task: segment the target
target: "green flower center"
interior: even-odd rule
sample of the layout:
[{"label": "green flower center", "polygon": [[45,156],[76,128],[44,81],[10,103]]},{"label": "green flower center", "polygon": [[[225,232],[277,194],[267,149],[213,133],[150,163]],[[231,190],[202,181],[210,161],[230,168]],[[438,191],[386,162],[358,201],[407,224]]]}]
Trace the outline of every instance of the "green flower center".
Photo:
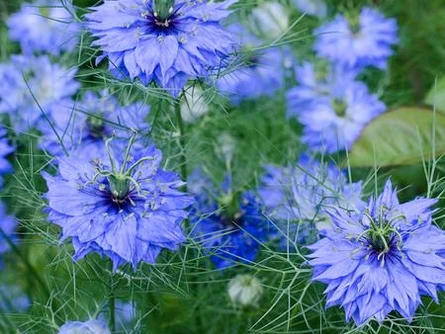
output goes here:
[{"label": "green flower center", "polygon": [[156,19],[156,24],[163,27],[168,27],[170,22],[169,18],[170,18],[174,10],[174,8],[175,0],[154,0],[154,5],[153,7],[154,15]]},{"label": "green flower center", "polygon": [[347,105],[344,101],[336,99],[335,98],[332,102],[332,107],[337,115],[340,117],[344,117],[346,114],[347,109]]}]

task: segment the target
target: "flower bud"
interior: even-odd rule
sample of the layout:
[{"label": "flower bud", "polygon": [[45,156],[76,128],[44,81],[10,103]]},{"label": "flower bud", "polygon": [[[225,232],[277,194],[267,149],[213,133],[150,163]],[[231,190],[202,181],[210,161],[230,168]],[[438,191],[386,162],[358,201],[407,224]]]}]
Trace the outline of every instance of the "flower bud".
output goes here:
[{"label": "flower bud", "polygon": [[258,31],[263,37],[270,39],[275,39],[280,37],[286,30],[289,26],[289,17],[286,10],[284,6],[277,2],[266,2],[255,8],[252,12],[251,20],[253,27],[252,27],[254,31]]},{"label": "flower bud", "polygon": [[237,305],[243,307],[252,306],[257,307],[260,299],[263,293],[263,288],[260,280],[253,276],[248,274],[244,274],[242,275],[238,275],[230,280],[228,287],[228,293],[232,302]]},{"label": "flower bud", "polygon": [[305,12],[306,14],[316,16],[320,18],[323,18],[327,16],[327,8],[326,3],[322,0],[292,0],[293,3],[298,10],[302,12]]},{"label": "flower bud", "polygon": [[226,163],[226,164],[230,165],[231,162],[234,154],[237,143],[236,139],[232,136],[230,134],[223,132],[225,133],[220,134],[216,140],[216,149],[215,147],[217,157]]},{"label": "flower bud", "polygon": [[195,123],[198,119],[209,111],[209,106],[206,101],[204,96],[204,92],[198,87],[191,87],[184,90],[185,99],[181,103],[180,109],[183,121],[189,123]]}]

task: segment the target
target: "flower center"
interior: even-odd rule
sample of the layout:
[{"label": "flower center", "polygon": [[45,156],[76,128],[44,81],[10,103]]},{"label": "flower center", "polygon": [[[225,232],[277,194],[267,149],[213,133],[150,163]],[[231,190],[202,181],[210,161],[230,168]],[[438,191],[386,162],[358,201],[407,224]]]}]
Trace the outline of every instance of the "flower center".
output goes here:
[{"label": "flower center", "polygon": [[88,134],[92,137],[101,139],[107,136],[106,129],[103,119],[99,117],[92,116],[88,116],[87,120],[87,124]]},{"label": "flower center", "polygon": [[131,187],[127,176],[123,174],[118,173],[116,174],[112,174],[107,178],[109,183],[111,193],[113,202],[119,205],[124,205],[127,201],[131,200],[129,195],[135,186]]},{"label": "flower center", "polygon": [[361,29],[360,17],[360,13],[356,11],[350,11],[346,16],[347,20],[349,24],[349,28],[351,32],[354,36],[356,36],[360,33]]},{"label": "flower center", "polygon": [[346,114],[347,108],[347,104],[343,101],[338,99],[334,99],[331,104],[332,104],[332,107],[337,115],[340,117],[344,117]]},{"label": "flower center", "polygon": [[173,13],[174,11],[174,5],[175,1],[173,0],[154,0],[153,9],[154,23],[159,27],[163,28],[167,28],[171,26]]},{"label": "flower center", "polygon": [[395,217],[388,221],[383,212],[384,209],[382,208],[380,216],[376,219],[370,215],[369,211],[365,211],[364,214],[370,222],[369,228],[358,237],[358,240],[363,239],[369,245],[369,249],[377,254],[377,259],[381,261],[381,265],[383,266],[385,261],[385,256],[392,250],[396,248],[400,250],[402,245],[402,236],[395,226],[393,226],[393,222],[404,217],[400,215]]}]

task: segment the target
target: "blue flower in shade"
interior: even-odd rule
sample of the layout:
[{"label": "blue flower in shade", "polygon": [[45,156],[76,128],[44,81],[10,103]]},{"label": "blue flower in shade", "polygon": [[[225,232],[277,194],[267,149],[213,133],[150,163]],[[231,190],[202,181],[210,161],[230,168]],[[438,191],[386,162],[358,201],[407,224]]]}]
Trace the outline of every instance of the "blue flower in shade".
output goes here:
[{"label": "blue flower in shade", "polygon": [[[10,242],[16,243],[17,239],[17,235],[15,233],[18,224],[15,218],[7,214],[5,205],[0,201],[0,227],[1,231],[0,236],[0,254],[7,253],[10,249]],[[3,265],[0,259],[0,268]]]},{"label": "blue flower in shade", "polygon": [[47,117],[51,118],[53,114],[57,113],[62,106],[68,105],[72,95],[75,94],[80,86],[78,82],[74,80],[75,70],[68,70],[56,64],[52,64],[47,56],[33,57],[35,56],[12,56],[11,60],[7,63],[0,64],[0,113],[7,113],[14,128],[18,132],[27,131],[34,127],[39,127],[42,121],[46,122]]},{"label": "blue flower in shade", "polygon": [[351,212],[361,212],[364,208],[364,203],[361,199],[361,183],[349,183],[345,175],[336,166],[319,162],[303,154],[296,166],[280,167],[270,165],[265,167],[266,171],[261,180],[262,184],[258,192],[266,208],[267,215],[276,227],[276,238],[281,249],[287,249],[289,245],[299,245],[309,244],[319,239],[319,232],[325,232],[333,228],[331,220],[327,213],[327,209],[334,207],[340,207]]},{"label": "blue flower in shade", "polygon": [[320,87],[322,91],[318,91],[311,88],[297,86],[287,92],[287,116],[296,116],[304,128],[302,142],[308,145],[310,149],[330,153],[345,149],[350,149],[359,136],[364,127],[373,119],[385,111],[387,107],[374,95],[370,94],[365,84],[357,81],[350,81],[347,76],[344,81],[338,80]]},{"label": "blue flower in shade", "polygon": [[111,1],[106,0],[102,5],[92,8],[93,12],[86,15],[88,28],[97,39],[93,44],[101,47],[103,54],[98,60],[108,57],[109,61],[109,69],[118,77],[126,76],[131,79],[138,78],[146,85],[152,81],[166,89],[175,96],[179,94],[189,79],[206,78],[212,68],[219,67],[221,60],[233,50],[234,41],[231,35],[221,27],[220,21],[228,16],[230,12],[227,8],[237,0],[229,0],[216,3],[203,0],[132,0]]},{"label": "blue flower in shade", "polygon": [[29,307],[31,306],[31,302],[30,298],[26,295],[20,287],[16,285],[0,285],[0,311],[2,314],[11,313],[15,313],[17,312],[22,313],[26,312]]},{"label": "blue flower in shade", "polygon": [[91,319],[85,322],[76,321],[72,321],[68,322],[61,327],[58,333],[59,334],[111,334],[111,331],[107,327],[107,326],[102,320]]},{"label": "blue flower in shade", "polygon": [[309,263],[313,266],[313,280],[328,284],[325,292],[327,296],[326,307],[340,305],[345,309],[347,322],[352,318],[358,326],[373,318],[382,321],[392,311],[396,311],[409,321],[411,321],[423,295],[429,296],[438,303],[437,290],[445,288],[445,232],[432,225],[432,212],[430,207],[438,201],[434,199],[419,198],[403,204],[399,203],[396,192],[388,180],[382,194],[377,198],[370,199],[365,210],[359,215],[353,215],[340,207],[327,210],[334,224],[334,229],[326,233],[325,237],[309,247],[312,252]]},{"label": "blue flower in shade", "polygon": [[73,51],[78,42],[80,34],[80,24],[76,23],[71,13],[74,11],[70,2],[66,1],[62,2],[53,0],[38,0],[31,3],[24,3],[19,12],[12,14],[8,20],[9,36],[11,40],[19,42],[23,53],[28,54],[35,52],[46,52],[54,55],[58,55],[62,52],[67,51]]},{"label": "blue flower in shade", "polygon": [[14,151],[13,147],[9,145],[8,140],[9,139],[5,138],[7,132],[5,128],[4,127],[0,125],[0,187],[2,186],[3,182],[1,175],[12,172],[12,167],[10,163],[7,158],[8,155]]},{"label": "blue flower in shade", "polygon": [[[128,302],[120,300],[115,300],[115,316],[116,330],[125,333],[127,328],[129,330],[130,328],[134,329],[137,318],[137,311],[134,304],[132,302]],[[99,314],[98,319],[107,322],[110,316],[109,309],[106,309],[104,313]]]},{"label": "blue flower in shade", "polygon": [[108,141],[103,145],[102,156],[92,161],[85,161],[82,155],[78,156],[74,155],[59,159],[59,175],[55,176],[42,173],[47,182],[48,190],[45,197],[48,201],[47,211],[49,220],[62,227],[62,240],[71,237],[75,252],[74,257],[76,261],[92,251],[109,257],[113,262],[115,271],[121,264],[129,262],[135,268],[141,260],[153,264],[162,249],[176,250],[185,239],[180,223],[189,215],[185,209],[193,203],[193,199],[178,190],[184,184],[175,173],[160,169],[163,154],[153,146],[133,142],[135,137],[133,135],[129,142],[124,145],[120,140]]},{"label": "blue flower in shade", "polygon": [[318,56],[323,57],[346,66],[354,68],[362,69],[367,66],[374,66],[384,70],[387,66],[387,60],[393,53],[392,46],[398,42],[397,31],[397,24],[395,19],[388,19],[376,10],[369,8],[363,8],[360,13],[359,17],[348,19],[343,15],[339,14],[330,22],[316,29],[314,33],[317,37],[314,48]]},{"label": "blue flower in shade", "polygon": [[286,71],[290,66],[292,60],[290,50],[283,48],[274,47],[270,48],[260,48],[262,42],[247,31],[247,29],[238,24],[234,24],[229,28],[233,33],[238,36],[240,45],[243,45],[244,50],[240,50],[239,55],[231,57],[226,63],[226,68],[227,74],[222,73],[221,77],[217,79],[216,84],[219,91],[224,95],[228,96],[233,104],[237,104],[246,99],[252,99],[264,96],[273,97],[278,90],[284,86]]},{"label": "blue flower in shade", "polygon": [[192,237],[203,246],[204,252],[211,255],[211,259],[218,269],[222,269],[232,266],[238,262],[250,263],[255,260],[260,250],[260,243],[267,241],[268,228],[266,219],[262,212],[262,204],[252,191],[246,191],[238,196],[231,191],[231,179],[227,176],[220,192],[215,188],[211,180],[202,174],[202,170],[196,170],[189,178],[189,190],[195,197],[195,202],[190,219],[192,230]]},{"label": "blue flower in shade", "polygon": [[302,12],[303,12],[310,15],[316,16],[320,18],[323,18],[327,16],[327,6],[324,0],[292,0],[291,3],[293,3],[296,8]]},{"label": "blue flower in shade", "polygon": [[103,90],[99,95],[90,91],[85,93],[82,99],[79,101],[59,109],[58,113],[54,113],[52,125],[48,122],[45,127],[41,126],[42,135],[40,146],[53,156],[60,157],[65,155],[64,148],[68,154],[74,150],[81,150],[85,160],[89,160],[101,156],[103,151],[105,141],[111,137],[128,137],[128,133],[136,133],[140,135],[148,134],[150,130],[149,124],[145,121],[150,111],[150,107],[139,102],[125,106],[121,106],[115,97],[109,94],[107,90]]}]

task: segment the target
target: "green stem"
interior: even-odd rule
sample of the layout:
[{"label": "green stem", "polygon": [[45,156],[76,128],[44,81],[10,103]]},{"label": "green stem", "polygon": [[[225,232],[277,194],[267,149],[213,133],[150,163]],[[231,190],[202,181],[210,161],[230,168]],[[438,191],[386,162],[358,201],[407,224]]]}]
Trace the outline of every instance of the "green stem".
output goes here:
[{"label": "green stem", "polygon": [[[183,181],[187,182],[187,164],[186,147],[184,123],[182,118],[180,104],[180,96],[175,101],[174,106],[176,118],[177,125],[179,130],[179,141],[181,152],[180,158],[181,176]],[[199,294],[196,288],[195,279],[193,275],[193,269],[191,274],[192,274],[190,282],[191,284],[190,291],[193,296]],[[196,317],[195,317],[197,332],[201,332],[202,326],[202,321],[198,311],[196,313]],[[190,231],[190,224],[188,218],[185,222],[185,227],[188,232]],[[187,193],[187,185],[185,185],[183,189]]]},{"label": "green stem", "polygon": [[[175,101],[174,106],[176,118],[177,125],[179,130],[179,142],[181,151],[180,158],[181,178],[182,176],[183,181],[187,181],[187,164],[186,149],[185,136],[184,138],[185,133],[184,124],[181,113],[180,98],[179,96]],[[184,190],[187,191],[186,185]]]},{"label": "green stem", "polygon": [[113,263],[110,259],[110,291],[108,299],[109,313],[110,313],[109,318],[109,328],[112,333],[115,331],[115,303],[114,282]]}]

